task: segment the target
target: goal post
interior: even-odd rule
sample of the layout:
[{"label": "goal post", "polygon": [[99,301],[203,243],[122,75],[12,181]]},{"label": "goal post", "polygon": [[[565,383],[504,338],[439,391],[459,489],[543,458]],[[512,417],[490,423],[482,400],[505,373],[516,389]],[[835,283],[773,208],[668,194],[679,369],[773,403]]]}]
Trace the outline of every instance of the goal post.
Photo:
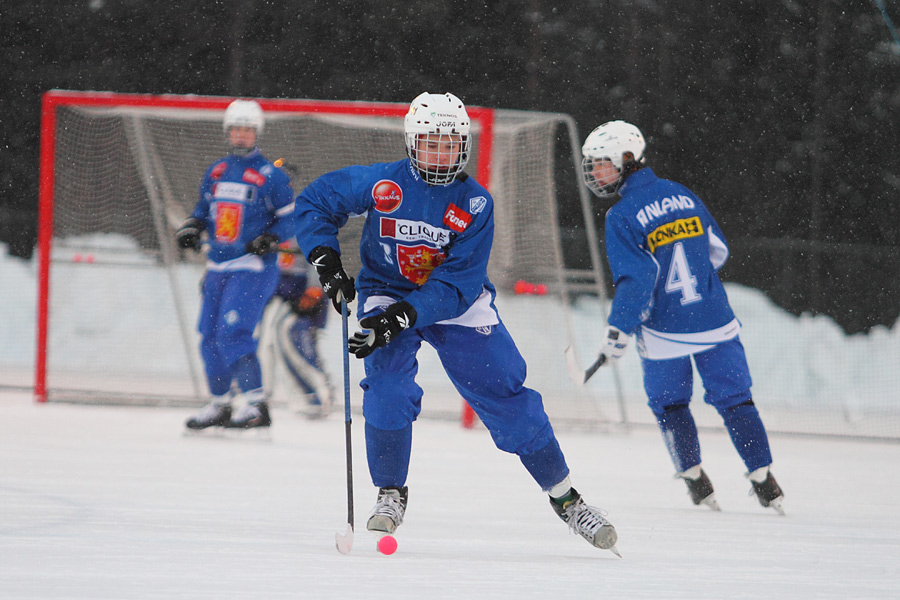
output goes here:
[{"label": "goal post", "polygon": [[[227,153],[220,122],[231,97],[126,94],[53,90],[44,94],[42,104],[39,205],[37,336],[34,381],[35,400],[184,405],[200,405],[208,396],[198,349],[199,282],[203,272],[203,258],[174,246],[173,231],[193,209],[204,169]],[[583,219],[594,218],[583,187],[578,180],[579,140],[573,119],[567,115],[469,106],[474,145],[470,172],[495,198],[495,239],[488,273],[498,289],[498,308],[528,364],[528,384],[542,392],[551,418],[602,424],[627,420],[616,381],[587,390],[574,385],[566,375],[564,349],[569,345],[585,347],[598,337],[572,310],[578,302],[604,300],[596,238],[575,249],[591,266],[567,267],[560,222],[561,198],[565,197]],[[297,169],[292,179],[295,194],[320,174],[348,165],[394,161],[406,156],[401,134],[408,103],[354,102],[258,98],[267,120],[260,147],[268,159],[282,158]],[[420,352],[419,382],[426,391],[423,413],[459,415],[460,399],[442,371],[435,353]],[[340,232],[347,270],[358,271],[359,220],[354,219]],[[331,318],[320,343],[329,367],[341,364],[328,353],[339,348],[337,319]],[[277,403],[293,392],[279,379],[272,394]],[[561,139],[570,141],[559,159]]]}]

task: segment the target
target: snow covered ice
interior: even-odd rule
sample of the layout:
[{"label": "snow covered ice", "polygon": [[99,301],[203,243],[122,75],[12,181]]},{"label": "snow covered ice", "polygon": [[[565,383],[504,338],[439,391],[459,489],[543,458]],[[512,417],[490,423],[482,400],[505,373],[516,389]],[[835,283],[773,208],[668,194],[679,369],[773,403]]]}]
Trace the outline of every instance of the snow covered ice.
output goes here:
[{"label": "snow covered ice", "polygon": [[569,533],[515,457],[496,450],[484,429],[465,430],[451,422],[424,418],[415,424],[409,510],[398,533],[399,551],[388,558],[376,552],[376,538],[362,527],[376,496],[366,475],[361,417],[354,424],[356,536],[351,555],[343,556],[334,549],[334,536],[346,523],[343,420],[339,415],[311,422],[284,410],[275,410],[272,439],[182,436],[185,409],[34,404],[26,392],[0,392],[0,597],[46,599],[255,598],[505,598],[545,600],[549,597],[678,599],[767,598],[788,599],[900,598],[900,517],[896,508],[900,485],[900,447],[894,443],[773,435],[774,470],[785,490],[785,518],[759,506],[725,432],[701,431],[705,467],[714,481],[723,513],[692,506],[682,482],[675,480],[658,432],[641,426],[627,433],[558,432],[578,489],[590,503],[603,507],[618,530],[621,560]]}]

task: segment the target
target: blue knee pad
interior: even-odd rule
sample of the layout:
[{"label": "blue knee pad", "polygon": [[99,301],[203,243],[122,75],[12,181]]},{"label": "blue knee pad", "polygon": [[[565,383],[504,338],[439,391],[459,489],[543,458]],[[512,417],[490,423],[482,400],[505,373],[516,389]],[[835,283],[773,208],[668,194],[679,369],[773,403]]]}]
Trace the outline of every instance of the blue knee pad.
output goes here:
[{"label": "blue knee pad", "polygon": [[713,406],[718,410],[739,404],[752,399],[750,390],[752,382],[743,347],[738,337],[722,343],[707,351],[694,355],[694,360],[703,383],[705,391],[704,401]]},{"label": "blue knee pad", "polygon": [[682,472],[701,463],[701,454],[697,428],[688,404],[676,404],[664,408],[655,413],[659,427],[664,439],[666,446],[677,472]]},{"label": "blue knee pad", "polygon": [[377,428],[387,430],[399,430],[414,422],[421,410],[422,388],[414,381],[418,370],[416,355],[422,343],[417,330],[411,329],[403,332],[387,346],[380,348],[364,359],[365,376],[359,384],[363,391],[363,412],[366,422]]},{"label": "blue knee pad", "polygon": [[734,445],[749,472],[771,464],[772,459],[766,431],[758,412],[753,402],[749,400],[733,406],[717,409],[723,420]]},{"label": "blue knee pad", "polygon": [[519,455],[521,462],[539,485],[544,492],[548,491],[554,486],[562,482],[569,473],[569,468],[555,436],[549,444],[534,453]]},{"label": "blue knee pad", "polygon": [[379,429],[394,430],[403,428],[415,421],[421,409],[422,388],[412,380],[398,380],[392,374],[380,372],[366,377],[361,381],[360,386],[364,390],[363,405],[363,413],[367,423],[371,423]]},{"label": "blue knee pad", "polygon": [[689,403],[693,390],[693,370],[690,357],[680,357],[675,359],[659,360],[642,359],[643,380],[644,388],[648,398],[648,405],[654,414],[660,414],[669,407]]},{"label": "blue knee pad", "polygon": [[386,430],[377,428],[366,422],[365,427],[365,432],[367,459],[370,474],[373,484],[378,487],[403,486],[406,482],[411,451],[412,424],[398,430]]}]

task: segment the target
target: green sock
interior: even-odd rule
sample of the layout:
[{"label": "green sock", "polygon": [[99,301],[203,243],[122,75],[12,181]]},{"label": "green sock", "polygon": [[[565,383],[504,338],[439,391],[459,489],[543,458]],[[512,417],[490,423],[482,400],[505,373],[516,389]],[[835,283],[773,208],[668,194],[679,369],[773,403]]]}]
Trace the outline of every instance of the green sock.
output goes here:
[{"label": "green sock", "polygon": [[570,488],[568,492],[562,496],[556,498],[551,496],[552,501],[561,506],[565,506],[573,501],[577,499],[577,492],[575,492],[574,488]]}]

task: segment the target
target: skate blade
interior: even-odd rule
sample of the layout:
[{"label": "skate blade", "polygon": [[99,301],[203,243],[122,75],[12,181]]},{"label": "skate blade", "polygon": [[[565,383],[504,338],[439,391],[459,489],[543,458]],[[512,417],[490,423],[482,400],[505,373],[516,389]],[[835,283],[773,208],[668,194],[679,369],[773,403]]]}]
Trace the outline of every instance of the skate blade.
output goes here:
[{"label": "skate blade", "polygon": [[711,495],[701,501],[701,504],[708,506],[712,510],[716,512],[721,512],[721,509],[715,497],[715,494],[709,494]]},{"label": "skate blade", "polygon": [[308,420],[315,421],[324,420],[329,416],[329,412],[328,408],[311,406],[296,412],[298,414],[304,417]]},{"label": "skate blade", "polygon": [[778,496],[780,497],[776,498],[769,503],[769,507],[773,508],[779,515],[784,516],[786,514],[783,507],[783,496]]},{"label": "skate blade", "polygon": [[223,438],[225,435],[225,429],[220,426],[211,426],[211,427],[200,429],[193,429],[185,427],[183,431],[183,437],[208,438]]},{"label": "skate blade", "polygon": [[237,439],[251,441],[272,442],[271,427],[253,427],[251,428],[223,428],[223,437],[231,439]]}]

